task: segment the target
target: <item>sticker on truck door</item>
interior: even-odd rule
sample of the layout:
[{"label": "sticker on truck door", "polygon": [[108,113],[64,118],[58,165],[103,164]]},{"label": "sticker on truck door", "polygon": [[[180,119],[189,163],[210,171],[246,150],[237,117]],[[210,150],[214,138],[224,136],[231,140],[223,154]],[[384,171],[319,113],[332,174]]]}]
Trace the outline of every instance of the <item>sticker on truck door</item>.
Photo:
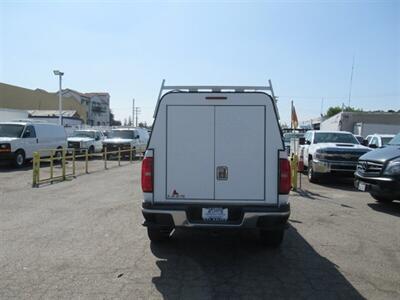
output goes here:
[{"label": "sticker on truck door", "polygon": [[180,194],[174,189],[171,194],[166,195],[170,198],[185,198],[185,195],[181,194]]}]

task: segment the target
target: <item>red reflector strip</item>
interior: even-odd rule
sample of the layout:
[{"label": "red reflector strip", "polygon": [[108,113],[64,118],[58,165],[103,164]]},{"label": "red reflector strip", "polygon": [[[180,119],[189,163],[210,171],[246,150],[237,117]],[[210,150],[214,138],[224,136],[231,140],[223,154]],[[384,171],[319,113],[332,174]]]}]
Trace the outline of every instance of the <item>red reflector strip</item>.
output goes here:
[{"label": "red reflector strip", "polygon": [[227,100],[227,97],[221,96],[208,96],[207,95],[206,100]]},{"label": "red reflector strip", "polygon": [[279,186],[279,194],[287,194],[290,192],[291,186],[291,175],[290,164],[288,160],[286,159],[280,159],[279,162],[280,171]]},{"label": "red reflector strip", "polygon": [[149,192],[149,193],[153,192],[153,157],[145,157],[142,163],[141,182],[143,192]]}]

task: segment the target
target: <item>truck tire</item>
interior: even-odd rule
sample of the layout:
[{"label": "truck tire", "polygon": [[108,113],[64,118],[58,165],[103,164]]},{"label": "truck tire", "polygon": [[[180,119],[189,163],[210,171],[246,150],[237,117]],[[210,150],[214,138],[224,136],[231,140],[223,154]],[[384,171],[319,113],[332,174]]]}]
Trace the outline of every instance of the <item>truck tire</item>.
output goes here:
[{"label": "truck tire", "polygon": [[283,240],[284,234],[284,229],[274,230],[268,230],[260,229],[259,236],[260,234],[260,239],[262,243],[263,244],[267,246],[274,247],[279,247]]},{"label": "truck tire", "polygon": [[317,183],[319,178],[318,177],[315,173],[313,169],[313,165],[312,162],[309,162],[307,173],[307,175],[309,182],[313,183]]},{"label": "truck tire", "polygon": [[20,168],[24,166],[25,162],[25,152],[22,150],[18,150],[17,152],[16,150],[14,161],[14,166],[18,168]]},{"label": "truck tire", "polygon": [[394,201],[394,199],[386,197],[381,196],[376,194],[370,193],[370,194],[376,201],[384,203],[389,203],[393,201]]},{"label": "truck tire", "polygon": [[164,242],[168,240],[169,240],[170,236],[171,230],[163,230],[159,228],[157,228],[147,227],[147,231],[149,239],[153,242]]}]

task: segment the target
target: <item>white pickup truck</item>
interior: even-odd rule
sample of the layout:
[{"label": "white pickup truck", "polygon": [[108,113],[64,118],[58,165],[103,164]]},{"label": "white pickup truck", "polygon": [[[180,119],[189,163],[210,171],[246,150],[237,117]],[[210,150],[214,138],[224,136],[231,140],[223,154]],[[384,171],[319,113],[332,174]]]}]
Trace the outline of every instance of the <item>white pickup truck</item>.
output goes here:
[{"label": "white pickup truck", "polygon": [[103,147],[103,141],[105,137],[102,131],[94,129],[86,129],[82,130],[77,130],[73,132],[72,136],[68,137],[68,148],[70,149],[74,148],[76,152],[80,152],[88,150],[88,154],[101,152]]},{"label": "white pickup truck", "polygon": [[317,182],[323,174],[339,173],[352,176],[356,169],[359,157],[371,150],[370,149],[360,144],[352,133],[340,131],[308,131],[305,135],[305,145],[300,146],[300,161],[303,161],[305,169],[307,169],[308,178],[310,182]]},{"label": "white pickup truck", "polygon": [[[132,156],[134,157],[138,154],[143,154],[146,150],[147,144],[149,139],[149,135],[147,130],[143,128],[126,128],[123,127],[119,128],[115,128],[109,133],[109,137],[103,141],[103,149],[109,152],[114,152],[120,150],[124,151],[122,155],[124,157],[129,157],[130,155],[128,150],[132,149]],[[109,157],[117,155],[112,153],[111,155],[106,155]]]},{"label": "white pickup truck", "polygon": [[[150,240],[156,242],[168,239],[174,228],[201,228],[205,229],[224,228],[251,228],[259,231],[261,240],[270,246],[278,246],[282,241],[290,211],[288,195],[291,187],[289,161],[284,147],[274,98],[262,90],[269,90],[273,96],[272,87],[199,86],[162,86],[155,114],[153,129],[142,167],[142,188],[144,195],[142,210]],[[169,91],[162,96],[164,89]]]}]

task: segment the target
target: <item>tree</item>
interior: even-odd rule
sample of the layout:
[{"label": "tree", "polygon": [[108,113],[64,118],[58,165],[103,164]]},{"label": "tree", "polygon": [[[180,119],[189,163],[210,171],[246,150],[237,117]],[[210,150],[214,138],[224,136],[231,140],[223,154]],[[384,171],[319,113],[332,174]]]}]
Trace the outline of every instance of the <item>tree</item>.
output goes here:
[{"label": "tree", "polygon": [[[325,117],[329,118],[341,112],[342,112],[342,107],[338,106],[333,106],[335,107],[329,107],[325,115]],[[359,108],[349,107],[351,106],[347,106],[343,108],[344,113],[345,112],[362,112],[363,110]]]},{"label": "tree", "polygon": [[121,121],[115,120],[114,117],[115,117],[114,115],[110,110],[110,126],[121,126]]}]

